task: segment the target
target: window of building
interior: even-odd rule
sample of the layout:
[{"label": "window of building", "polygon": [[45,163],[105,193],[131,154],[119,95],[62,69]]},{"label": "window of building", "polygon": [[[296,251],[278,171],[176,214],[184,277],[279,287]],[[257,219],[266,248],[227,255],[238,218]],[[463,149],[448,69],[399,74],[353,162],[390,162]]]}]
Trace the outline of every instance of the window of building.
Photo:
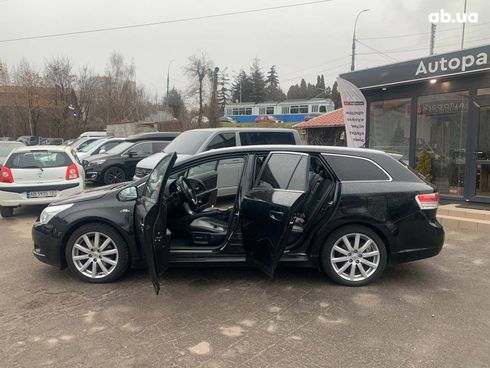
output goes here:
[{"label": "window of building", "polygon": [[437,186],[440,193],[452,195],[463,195],[467,129],[468,111],[468,91],[456,92],[422,96],[417,99],[416,156],[418,162],[423,153],[429,157],[431,164],[431,172],[432,182]]},{"label": "window of building", "polygon": [[325,105],[321,105],[319,108],[319,112],[322,113],[326,113],[327,111],[327,107]]},{"label": "window of building", "polygon": [[264,107],[259,107],[259,115],[265,115],[266,113],[266,108]]},{"label": "window of building", "polygon": [[410,136],[410,107],[411,101],[409,97],[402,99],[398,99],[372,102],[370,105],[369,142],[369,147],[386,151],[402,154],[404,159],[408,161]]},{"label": "window of building", "polygon": [[266,114],[269,115],[273,115],[274,113],[274,107],[272,106],[268,106],[266,109]]},{"label": "window of building", "polygon": [[314,113],[318,112],[319,106],[317,105],[311,105],[311,112]]},{"label": "window of building", "polygon": [[295,139],[292,133],[284,132],[274,132],[270,131],[264,132],[259,132],[241,132],[239,133],[242,146],[253,145],[276,144],[295,144]]},{"label": "window of building", "polygon": [[295,190],[306,191],[307,177],[308,156],[304,155],[284,153],[276,153],[271,155],[263,170],[257,183],[257,187],[274,189]]},{"label": "window of building", "polygon": [[373,162],[371,160],[357,157],[326,154],[325,156],[328,162],[338,177],[342,181],[386,181],[391,179],[386,172]]},{"label": "window of building", "polygon": [[282,114],[289,114],[290,112],[290,107],[288,106],[282,106]]},{"label": "window of building", "polygon": [[208,144],[207,149],[208,150],[223,148],[228,147],[232,147],[236,146],[236,138],[235,133],[221,133],[223,134],[219,134],[213,138],[211,142]]}]

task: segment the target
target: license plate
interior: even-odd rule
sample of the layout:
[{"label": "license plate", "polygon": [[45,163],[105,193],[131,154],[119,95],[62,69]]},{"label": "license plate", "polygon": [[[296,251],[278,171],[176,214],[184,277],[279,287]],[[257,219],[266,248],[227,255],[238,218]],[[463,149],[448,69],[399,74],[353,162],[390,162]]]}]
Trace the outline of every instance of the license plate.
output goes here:
[{"label": "license plate", "polygon": [[28,199],[33,198],[41,198],[56,197],[57,193],[57,191],[34,191],[32,192],[27,192],[27,197]]}]

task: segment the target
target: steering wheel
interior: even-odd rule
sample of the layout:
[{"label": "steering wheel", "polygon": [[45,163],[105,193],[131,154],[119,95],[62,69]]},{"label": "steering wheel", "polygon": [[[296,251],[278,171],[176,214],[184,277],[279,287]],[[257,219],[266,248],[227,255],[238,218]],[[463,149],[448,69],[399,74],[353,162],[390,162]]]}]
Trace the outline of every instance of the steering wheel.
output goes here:
[{"label": "steering wheel", "polygon": [[176,180],[176,184],[178,189],[183,196],[185,200],[189,205],[193,211],[197,211],[199,210],[199,206],[197,196],[193,188],[186,177],[181,176]]}]

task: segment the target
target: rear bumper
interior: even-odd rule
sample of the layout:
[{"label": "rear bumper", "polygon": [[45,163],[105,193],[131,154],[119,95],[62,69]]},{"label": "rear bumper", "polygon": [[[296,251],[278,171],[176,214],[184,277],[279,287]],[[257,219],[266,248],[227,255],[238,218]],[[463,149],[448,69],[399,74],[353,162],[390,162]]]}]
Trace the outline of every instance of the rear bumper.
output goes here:
[{"label": "rear bumper", "polygon": [[63,257],[62,259],[61,239],[55,236],[56,230],[51,224],[41,224],[37,222],[33,225],[31,234],[34,246],[33,255],[41,262],[60,268],[65,268],[65,263]]},{"label": "rear bumper", "polygon": [[[54,184],[44,185],[18,186],[4,186],[0,187],[0,206],[7,207],[16,207],[26,205],[35,205],[48,204],[54,201],[65,198],[83,191],[84,189],[83,180],[71,183]],[[56,197],[36,198],[27,198],[27,191],[57,191]]]}]

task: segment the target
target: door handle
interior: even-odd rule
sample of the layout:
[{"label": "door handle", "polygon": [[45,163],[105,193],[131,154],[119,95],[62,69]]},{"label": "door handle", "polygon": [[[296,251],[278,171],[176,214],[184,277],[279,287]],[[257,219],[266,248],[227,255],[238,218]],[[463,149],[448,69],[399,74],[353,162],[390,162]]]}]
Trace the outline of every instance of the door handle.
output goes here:
[{"label": "door handle", "polygon": [[270,218],[277,221],[281,221],[284,215],[284,213],[280,211],[270,210],[269,213]]}]

